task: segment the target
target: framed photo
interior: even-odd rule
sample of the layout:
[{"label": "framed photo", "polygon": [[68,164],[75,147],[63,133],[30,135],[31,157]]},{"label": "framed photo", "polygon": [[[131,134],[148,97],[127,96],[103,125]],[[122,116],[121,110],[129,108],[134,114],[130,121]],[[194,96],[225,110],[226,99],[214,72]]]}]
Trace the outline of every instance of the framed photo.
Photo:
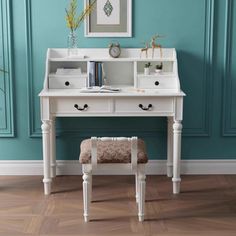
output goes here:
[{"label": "framed photo", "polygon": [[[85,36],[88,37],[132,37],[132,0],[97,0],[94,8],[92,12],[85,20]],[[91,0],[84,0],[84,8],[93,1]]]}]

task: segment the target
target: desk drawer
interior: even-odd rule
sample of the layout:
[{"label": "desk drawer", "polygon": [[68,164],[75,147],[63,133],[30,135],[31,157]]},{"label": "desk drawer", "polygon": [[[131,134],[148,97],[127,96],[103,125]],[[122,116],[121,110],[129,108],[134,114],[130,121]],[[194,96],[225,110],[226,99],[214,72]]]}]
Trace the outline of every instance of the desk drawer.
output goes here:
[{"label": "desk drawer", "polygon": [[154,76],[144,77],[140,76],[139,78],[138,76],[138,88],[151,89],[175,89],[176,87],[176,83],[174,79],[175,78],[161,77]]},{"label": "desk drawer", "polygon": [[58,98],[52,100],[51,105],[52,109],[52,113],[57,114],[62,114],[60,115],[67,114],[79,114],[84,115],[89,114],[110,113],[111,111],[110,101],[109,99],[99,98]]},{"label": "desk drawer", "polygon": [[169,98],[123,98],[119,99],[117,99],[115,103],[115,111],[118,113],[138,113],[142,114],[151,113],[170,113],[174,111],[173,99]]},{"label": "desk drawer", "polygon": [[59,77],[53,76],[55,77],[49,77],[49,88],[54,89],[77,89],[81,88],[86,87],[86,83],[87,77],[68,77],[68,78],[64,76]]}]

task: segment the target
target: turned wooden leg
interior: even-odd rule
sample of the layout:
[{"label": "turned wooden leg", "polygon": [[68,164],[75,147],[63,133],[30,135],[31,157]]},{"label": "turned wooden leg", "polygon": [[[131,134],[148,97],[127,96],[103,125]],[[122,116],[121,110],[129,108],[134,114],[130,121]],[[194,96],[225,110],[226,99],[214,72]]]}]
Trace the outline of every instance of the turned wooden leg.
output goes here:
[{"label": "turned wooden leg", "polygon": [[93,177],[91,173],[90,178],[90,193],[89,191],[90,195],[90,202],[92,202],[92,189],[93,181]]},{"label": "turned wooden leg", "polygon": [[91,172],[84,172],[83,175],[83,196],[84,212],[84,221],[87,222],[89,221],[89,215],[90,205],[91,199],[90,201],[91,193]]},{"label": "turned wooden leg", "polygon": [[138,179],[139,181],[138,176],[138,169],[137,172],[135,174],[135,190],[136,196],[135,194],[136,199],[136,203],[140,202],[139,201],[138,199],[139,195],[139,183]]},{"label": "turned wooden leg", "polygon": [[56,153],[55,149],[56,145],[56,141],[55,124],[55,118],[51,119],[53,120],[50,120],[51,129],[50,136],[50,147],[51,145],[50,152],[50,160],[51,174],[51,178],[54,178],[56,175]]},{"label": "turned wooden leg", "polygon": [[167,175],[168,177],[172,177],[173,175],[173,117],[168,117],[168,125],[167,142]]},{"label": "turned wooden leg", "polygon": [[42,123],[43,123],[41,127],[42,131],[42,135],[43,151],[44,172],[44,176],[43,180],[44,186],[44,191],[45,195],[47,195],[51,193],[51,181],[52,183],[50,172],[50,134],[50,129],[51,129],[49,120],[43,120]]},{"label": "turned wooden leg", "polygon": [[146,181],[146,177],[144,168],[140,166],[139,169],[138,175],[139,189],[138,207],[138,215],[139,221],[144,221],[145,207],[145,195]]},{"label": "turned wooden leg", "polygon": [[180,184],[181,180],[180,175],[180,167],[181,149],[181,140],[182,126],[181,121],[174,121],[173,128],[173,166],[174,164],[173,173],[173,179],[172,177],[173,185],[173,192],[174,194],[178,194],[180,191]]}]

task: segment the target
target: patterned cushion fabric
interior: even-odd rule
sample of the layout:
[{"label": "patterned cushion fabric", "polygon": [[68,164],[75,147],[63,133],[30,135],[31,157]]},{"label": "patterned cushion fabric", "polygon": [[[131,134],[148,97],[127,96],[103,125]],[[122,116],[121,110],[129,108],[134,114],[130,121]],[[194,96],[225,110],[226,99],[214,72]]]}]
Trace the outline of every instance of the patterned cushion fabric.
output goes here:
[{"label": "patterned cushion fabric", "polygon": [[[97,157],[98,163],[130,163],[131,161],[131,146],[129,141],[98,141],[97,144]],[[91,139],[87,139],[82,141],[80,148],[80,163],[85,164],[91,163]],[[147,163],[148,159],[144,141],[140,139],[138,139],[138,163]]]}]

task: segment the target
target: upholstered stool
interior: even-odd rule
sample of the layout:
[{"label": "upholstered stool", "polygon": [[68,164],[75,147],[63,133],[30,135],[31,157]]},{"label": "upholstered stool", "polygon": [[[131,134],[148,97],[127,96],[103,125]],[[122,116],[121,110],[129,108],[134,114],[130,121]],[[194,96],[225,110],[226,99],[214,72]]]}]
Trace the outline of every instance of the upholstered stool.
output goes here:
[{"label": "upholstered stool", "polygon": [[136,201],[138,204],[138,213],[139,221],[144,221],[145,195],[145,187],[146,183],[145,166],[148,160],[144,141],[136,137],[128,138],[119,137],[115,138],[106,137],[100,138],[92,137],[91,139],[87,139],[82,141],[81,145],[80,158],[80,163],[82,163],[83,175],[83,190],[84,212],[84,218],[85,222],[89,221],[89,210],[92,194],[92,174],[94,170],[99,171],[103,171],[107,169],[112,170],[112,169],[116,170],[118,169],[130,167],[133,174],[135,174],[136,190]]}]

